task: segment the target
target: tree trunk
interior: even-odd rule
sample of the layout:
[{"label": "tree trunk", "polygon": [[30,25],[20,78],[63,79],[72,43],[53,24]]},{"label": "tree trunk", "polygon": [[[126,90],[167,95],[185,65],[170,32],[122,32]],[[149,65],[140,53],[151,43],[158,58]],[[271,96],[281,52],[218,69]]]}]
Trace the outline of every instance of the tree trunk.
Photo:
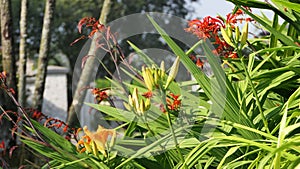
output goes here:
[{"label": "tree trunk", "polygon": [[45,9],[43,24],[41,41],[40,45],[39,56],[38,61],[36,78],[35,82],[35,86],[33,102],[33,106],[36,110],[41,111],[42,107],[45,84],[46,75],[48,62],[50,42],[51,35],[51,31],[50,26],[52,23],[55,5],[55,0],[46,0],[46,4]]},{"label": "tree trunk", "polygon": [[22,106],[26,106],[26,62],[27,57],[26,54],[26,46],[27,28],[27,24],[26,26],[27,18],[27,13],[28,1],[26,0],[22,0],[21,3],[20,23],[20,36],[19,55],[19,66],[18,73],[19,77],[18,86],[18,96],[19,104]]},{"label": "tree trunk", "polygon": [[[27,60],[26,49],[27,26],[26,22],[27,22],[28,1],[26,0],[21,0],[20,24],[19,29],[20,27],[20,34],[19,55],[18,76],[18,101],[20,106],[26,107],[26,64]],[[19,149],[16,151],[18,155],[19,159],[18,160],[19,165],[18,166],[22,165],[24,161],[24,157],[27,155],[28,159],[30,156],[30,154],[26,154],[25,151],[25,144],[20,142],[20,137],[17,137],[17,144],[21,145]],[[21,128],[23,122],[21,119],[18,124]],[[21,132],[21,129],[18,129],[18,132]]]},{"label": "tree trunk", "polygon": [[[91,79],[90,73],[93,71],[95,66],[94,66],[97,60],[95,57],[88,57],[82,71],[76,88],[71,106],[70,106],[67,119],[67,123],[71,126],[75,126],[79,125],[79,121],[76,114],[77,111],[80,112],[87,90],[81,90],[85,87],[89,86]],[[102,9],[99,20],[101,24],[106,24],[106,19],[109,12],[111,3],[110,0],[105,0]],[[92,40],[90,48],[88,54],[88,56],[95,56],[96,49],[95,47],[96,33]]]},{"label": "tree trunk", "polygon": [[[2,59],[3,71],[5,71],[8,75],[6,80],[8,87],[16,91],[16,65],[14,52],[13,47],[13,34],[11,8],[11,1],[9,0],[0,0],[0,5],[1,17],[0,16],[1,23],[1,35],[2,55]],[[0,141],[4,141],[5,142],[5,146],[8,148],[16,143],[14,138],[12,138],[11,132],[12,124],[8,119],[4,118],[3,117],[1,121],[0,119]],[[0,105],[6,110],[15,111],[18,109],[17,108],[13,103],[11,99],[4,91],[0,89]],[[4,113],[0,109],[0,114]],[[12,119],[15,120],[17,119]]]},{"label": "tree trunk", "polygon": [[[16,83],[16,61],[13,48],[13,30],[12,26],[11,7],[11,1],[9,0],[1,0],[0,11],[1,9],[1,34],[2,54],[2,59],[3,71],[4,71],[8,74],[7,81],[7,85],[11,88],[16,92],[17,92]],[[5,94],[4,95],[4,100],[2,100],[5,106],[6,110],[16,110],[16,109],[13,105],[10,98]]]}]

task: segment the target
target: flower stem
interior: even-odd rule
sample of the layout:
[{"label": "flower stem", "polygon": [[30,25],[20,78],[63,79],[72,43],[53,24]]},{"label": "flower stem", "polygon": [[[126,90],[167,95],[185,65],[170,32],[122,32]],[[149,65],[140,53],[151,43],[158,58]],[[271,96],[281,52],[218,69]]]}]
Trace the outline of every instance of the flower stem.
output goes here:
[{"label": "flower stem", "polygon": [[175,147],[179,154],[179,156],[181,160],[182,164],[184,164],[184,167],[187,169],[187,167],[184,163],[184,158],[180,150],[175,134],[174,130],[172,126],[170,115],[168,111],[166,112],[168,123],[168,124],[170,128],[172,134],[173,140],[174,138]]},{"label": "flower stem", "polygon": [[266,131],[269,135],[270,133],[270,131],[268,127],[268,123],[266,118],[263,112],[263,110],[261,104],[259,100],[259,97],[256,90],[254,85],[249,74],[249,73],[246,68],[243,61],[243,57],[241,60],[243,69],[244,69],[247,79],[248,77],[249,83],[251,88],[257,104],[258,109],[262,118],[263,123]]},{"label": "flower stem", "polygon": [[152,131],[147,121],[146,116],[144,120],[143,118],[143,122],[145,123],[146,127],[148,130],[153,136],[154,138],[155,136],[155,134],[153,130]]}]

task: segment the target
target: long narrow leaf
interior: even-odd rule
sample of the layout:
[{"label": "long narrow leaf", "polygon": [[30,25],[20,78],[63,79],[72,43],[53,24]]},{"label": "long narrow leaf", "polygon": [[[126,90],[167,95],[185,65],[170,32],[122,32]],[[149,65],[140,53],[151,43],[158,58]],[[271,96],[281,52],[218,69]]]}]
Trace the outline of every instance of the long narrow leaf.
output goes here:
[{"label": "long narrow leaf", "polygon": [[180,57],[181,60],[185,67],[189,70],[196,80],[201,87],[210,98],[211,94],[210,81],[209,79],[191,60],[185,53],[185,52],[180,49],[180,48],[167,34],[149,15],[148,17],[149,19],[153,25],[162,37],[164,39],[175,54]]},{"label": "long narrow leaf", "polygon": [[253,14],[249,11],[239,6],[243,11],[254,19],[254,20],[258,22],[263,26],[269,31],[273,34],[285,44],[290,46],[294,46],[298,47],[297,46],[292,40],[292,39],[289,38],[281,33],[265,22],[259,17]]}]

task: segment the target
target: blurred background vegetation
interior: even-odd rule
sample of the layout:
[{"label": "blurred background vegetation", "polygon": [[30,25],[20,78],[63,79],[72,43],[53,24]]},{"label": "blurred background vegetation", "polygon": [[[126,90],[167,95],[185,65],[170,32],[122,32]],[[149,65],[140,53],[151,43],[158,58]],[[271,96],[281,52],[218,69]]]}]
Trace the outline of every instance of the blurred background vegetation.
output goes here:
[{"label": "blurred background vegetation", "polygon": [[[98,18],[103,2],[103,0],[71,0],[57,0],[55,8],[51,37],[51,48],[49,56],[49,65],[67,66],[71,70],[68,76],[68,95],[69,105],[71,102],[72,87],[71,80],[76,60],[81,49],[86,40],[80,41],[73,46],[68,45],[80,36],[77,29],[77,24],[80,19],[88,16]],[[198,0],[137,0],[133,1],[129,0],[118,0],[112,2],[111,11],[108,17],[108,23],[120,17],[136,13],[152,12],[152,11],[175,15],[182,18],[185,18],[195,10],[189,6],[190,2],[195,2]],[[41,34],[42,29],[45,1],[35,0],[29,2],[28,8],[27,29],[27,51],[28,58],[37,61],[39,51]],[[132,52],[125,40],[129,40],[139,45],[140,49],[149,48],[168,48],[159,39],[159,35],[147,35],[137,35],[123,40],[120,44],[125,55],[127,56]],[[21,5],[20,0],[12,0],[12,10],[14,34],[15,41],[14,46],[15,53],[18,53],[19,39],[20,30],[19,29],[20,13]],[[108,59],[106,64],[112,64]],[[102,74],[104,77],[106,74]]]},{"label": "blurred background vegetation", "polygon": [[[68,105],[70,105],[72,101],[72,78],[75,66],[75,63],[82,47],[86,42],[86,40],[82,40],[71,46],[70,45],[73,41],[81,36],[78,32],[77,25],[79,20],[86,16],[98,18],[103,4],[103,0],[56,0],[53,21],[51,25],[51,35],[50,49],[48,57],[48,64],[67,67],[70,70],[67,77],[68,81],[67,87],[68,91]],[[195,11],[188,3],[200,1],[201,0],[120,0],[112,1],[110,13],[107,19],[107,23],[124,16],[136,13],[153,12],[161,12],[174,15],[183,18],[187,19],[187,15]],[[28,5],[27,20],[26,53],[29,60],[33,61],[34,65],[32,69],[36,69],[37,68],[41,39],[46,0],[29,0]],[[150,34],[146,35],[137,35],[123,40],[120,44],[126,57],[133,51],[126,42],[128,39],[138,45],[141,49],[148,48],[155,48],[166,49],[167,45],[162,42],[159,35]],[[11,0],[11,5],[13,33],[13,51],[15,60],[18,60],[20,39],[20,22],[21,0]],[[9,126],[11,125],[1,125],[0,127],[3,135],[10,135]],[[106,80],[97,80],[96,84],[99,87],[105,87],[108,85]],[[19,166],[19,161],[22,161],[26,156],[19,160],[18,153],[14,153],[16,162],[14,160],[10,162]],[[105,64],[113,68],[113,62],[109,59],[107,59]],[[0,71],[3,71],[2,64],[2,54],[0,51]],[[16,145],[15,141],[10,141],[10,146],[6,147],[8,148]],[[99,75],[104,78],[107,74],[103,73]],[[89,30],[84,30],[87,35]],[[3,98],[0,98],[0,103],[2,106],[1,102]],[[30,161],[30,157],[26,158]]]}]

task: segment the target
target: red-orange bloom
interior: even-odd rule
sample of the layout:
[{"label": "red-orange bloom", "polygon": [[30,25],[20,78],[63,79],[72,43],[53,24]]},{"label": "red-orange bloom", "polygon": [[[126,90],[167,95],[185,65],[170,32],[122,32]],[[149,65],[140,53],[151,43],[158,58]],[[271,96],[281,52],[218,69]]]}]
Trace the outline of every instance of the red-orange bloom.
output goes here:
[{"label": "red-orange bloom", "polygon": [[82,26],[91,27],[92,29],[92,30],[89,35],[89,38],[91,38],[94,34],[95,33],[98,31],[103,31],[104,29],[104,25],[99,23],[99,21],[92,17],[86,17],[82,18],[79,22],[77,26],[79,33],[82,33]]},{"label": "red-orange bloom", "polygon": [[203,68],[204,63],[203,63],[201,59],[196,57],[195,55],[190,55],[189,57],[199,68]]},{"label": "red-orange bloom", "polygon": [[0,149],[5,149],[5,142],[3,140],[0,144]]},{"label": "red-orange bloom", "polygon": [[[252,19],[251,18],[247,18],[241,17],[239,17],[245,13],[240,9],[235,12],[236,13],[231,13],[227,14],[225,19],[224,19],[219,16],[215,17],[207,16],[205,17],[201,20],[196,19],[189,21],[188,26],[185,30],[192,33],[198,37],[200,39],[204,39],[209,38],[213,41],[212,43],[216,45],[216,49],[212,53],[218,54],[225,57],[225,58],[230,57],[234,49],[228,44],[226,43],[224,39],[219,36],[219,32],[221,27],[225,28],[225,26],[229,26],[233,29],[235,25],[239,22],[246,21],[252,21]],[[231,56],[237,57],[237,55],[233,55]],[[200,68],[201,66],[200,62],[198,62],[200,64]]]},{"label": "red-orange bloom", "polygon": [[214,18],[210,16],[206,16],[208,17],[203,18],[203,20],[201,21],[197,19],[191,20],[188,24],[189,27],[185,29],[187,32],[191,32],[197,36],[198,38],[203,39],[214,37],[214,34],[218,34],[217,33],[220,29],[221,25],[222,27],[226,27],[225,26],[222,20],[218,18]]},{"label": "red-orange bloom", "polygon": [[238,56],[236,52],[234,52],[228,56],[230,57],[228,58],[238,58]]},{"label": "red-orange bloom", "polygon": [[195,55],[190,55],[189,57],[192,61],[196,62],[197,58]]},{"label": "red-orange bloom", "polygon": [[203,68],[204,63],[202,62],[200,58],[198,58],[196,62],[196,64],[199,68]]},{"label": "red-orange bloom", "polygon": [[[81,19],[78,23],[77,28],[80,34],[82,33],[82,27],[85,26],[86,28],[91,27],[92,30],[91,31],[88,36],[90,39],[96,32],[100,31],[98,32],[103,32],[105,30],[105,26],[99,22],[99,20],[94,19],[96,18],[90,17],[85,17]],[[73,41],[70,45],[71,46],[80,40],[84,39],[87,37],[83,35],[83,36],[80,37]]]},{"label": "red-orange bloom", "polygon": [[145,92],[145,93],[141,95],[144,96],[146,98],[151,98],[153,95],[152,91],[147,91],[149,92]]},{"label": "red-orange bloom", "polygon": [[186,32],[190,32],[197,36],[200,39],[205,39],[209,38],[214,41],[213,43],[217,45],[216,48],[215,53],[218,54],[222,51],[225,51],[228,46],[229,48],[229,45],[223,40],[221,40],[218,34],[218,31],[219,33],[221,27],[225,27],[225,23],[224,22],[221,18],[217,17],[215,18],[208,16],[207,16],[201,21],[197,19],[190,21],[188,25],[190,26],[184,30],[188,31]]},{"label": "red-orange bloom", "polygon": [[42,114],[41,112],[35,111],[34,111],[32,115],[32,118],[35,119],[39,120],[41,118]]},{"label": "red-orange bloom", "polygon": [[181,100],[179,98],[180,95],[176,95],[172,93],[168,94],[170,95],[170,98],[167,98],[167,108],[172,111],[178,111],[181,105]]},{"label": "red-orange bloom", "polygon": [[107,91],[104,91],[98,88],[94,88],[93,90],[92,88],[92,95],[93,93],[96,98],[96,100],[100,102],[107,99],[109,97],[107,93],[105,92]]},{"label": "red-orange bloom", "polygon": [[65,125],[64,129],[63,127],[63,132],[67,132],[69,127],[68,125]]}]

